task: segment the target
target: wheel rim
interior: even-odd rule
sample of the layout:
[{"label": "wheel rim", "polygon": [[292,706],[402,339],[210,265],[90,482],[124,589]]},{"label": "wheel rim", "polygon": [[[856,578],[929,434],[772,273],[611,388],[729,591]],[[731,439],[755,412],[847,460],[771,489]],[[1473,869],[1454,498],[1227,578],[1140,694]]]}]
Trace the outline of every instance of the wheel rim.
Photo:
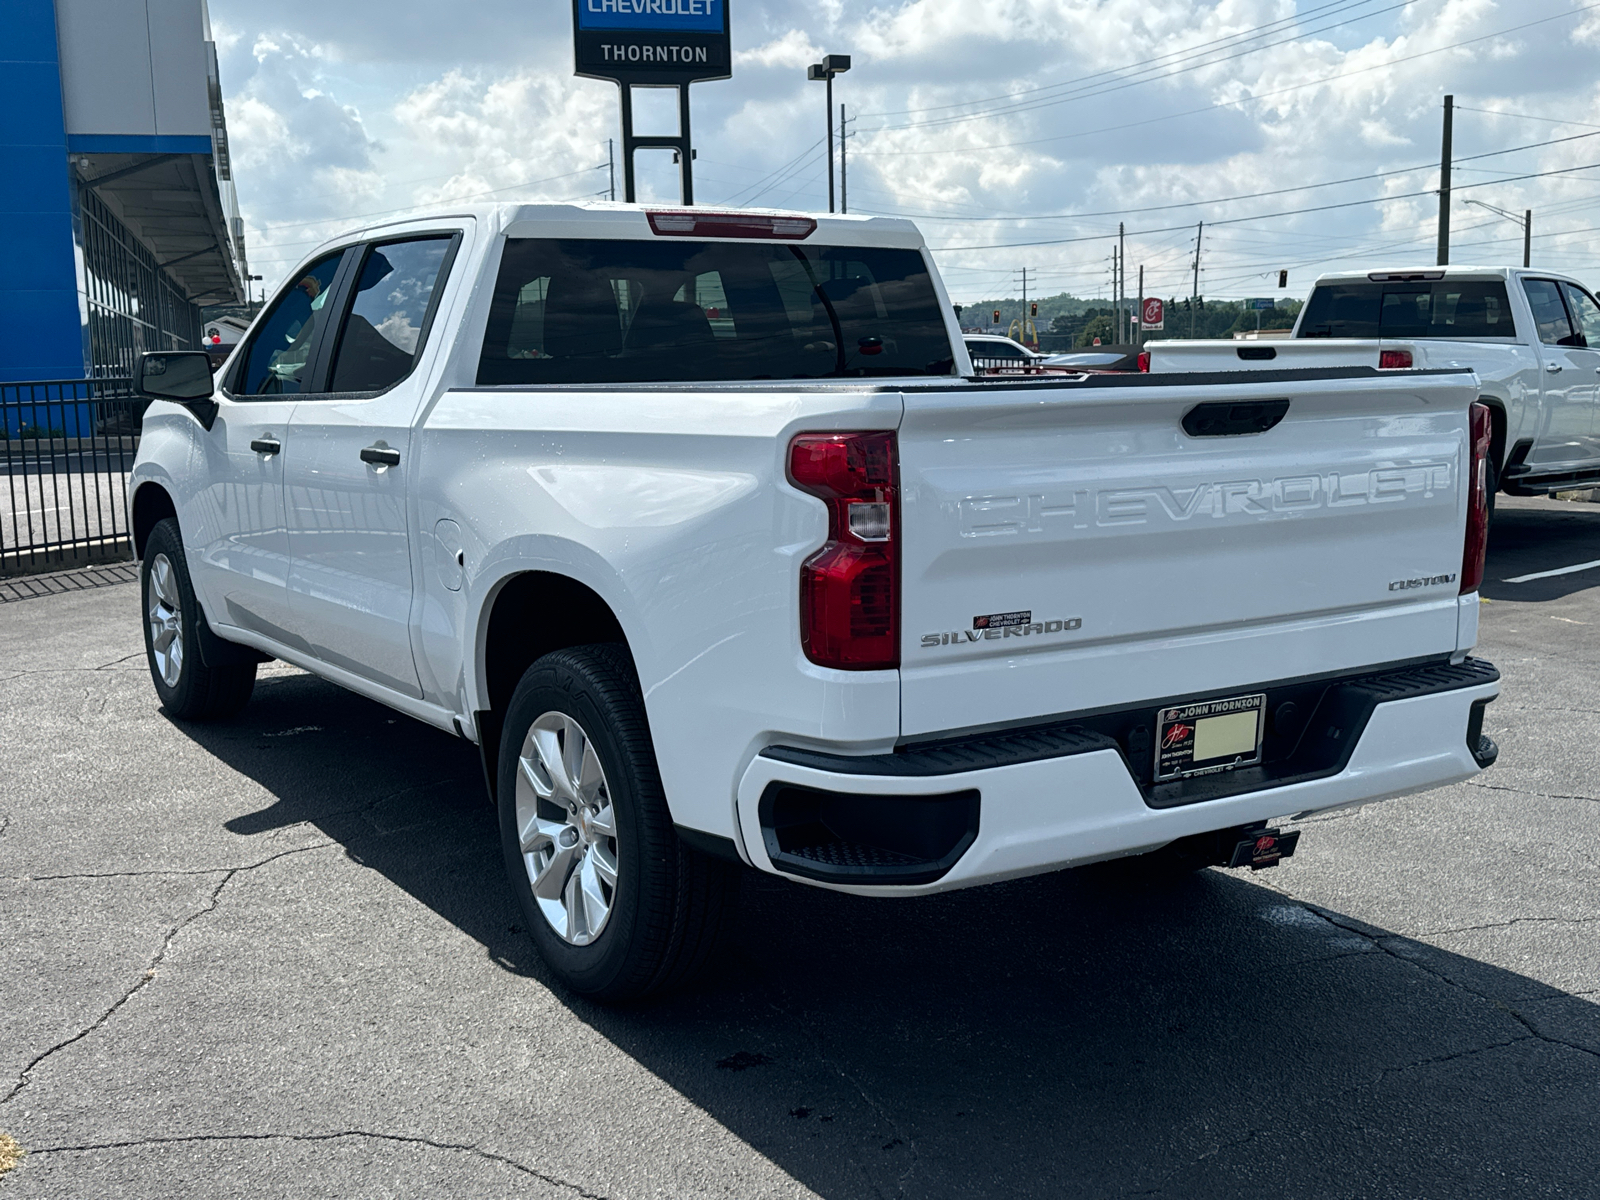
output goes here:
[{"label": "wheel rim", "polygon": [[618,870],[616,821],[606,777],[590,738],[575,719],[553,710],[533,721],[519,753],[515,806],[521,856],[538,907],[553,931],[571,945],[588,945],[604,930],[615,904]]},{"label": "wheel rim", "polygon": [[182,672],[183,662],[183,625],[181,600],[174,566],[166,554],[158,554],[151,564],[147,602],[151,652],[157,672],[169,688],[176,687]]}]

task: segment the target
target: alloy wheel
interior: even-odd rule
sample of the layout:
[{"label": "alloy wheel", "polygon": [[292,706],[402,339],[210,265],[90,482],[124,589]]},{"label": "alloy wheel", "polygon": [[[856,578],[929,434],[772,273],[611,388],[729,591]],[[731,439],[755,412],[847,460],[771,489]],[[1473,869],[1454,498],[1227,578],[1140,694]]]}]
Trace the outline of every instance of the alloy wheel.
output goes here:
[{"label": "alloy wheel", "polygon": [[526,735],[519,755],[515,802],[515,812],[522,859],[537,905],[554,932],[568,943],[581,946],[593,942],[604,929],[615,905],[618,876],[618,839],[615,815],[604,771],[591,740],[579,723],[566,713],[548,711],[535,720]]},{"label": "alloy wheel", "polygon": [[168,688],[175,688],[181,677],[183,665],[183,619],[181,599],[175,569],[167,554],[158,554],[152,562],[149,577],[148,612],[151,650],[157,671]]}]

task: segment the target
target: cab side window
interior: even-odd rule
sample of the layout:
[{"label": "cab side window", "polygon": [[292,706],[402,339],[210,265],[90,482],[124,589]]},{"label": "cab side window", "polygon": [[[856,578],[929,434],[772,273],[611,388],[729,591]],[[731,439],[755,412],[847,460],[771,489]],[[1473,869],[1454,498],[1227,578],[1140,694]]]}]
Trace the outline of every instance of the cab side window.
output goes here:
[{"label": "cab side window", "polygon": [[1577,330],[1584,339],[1582,344],[1592,349],[1600,349],[1600,307],[1592,296],[1580,288],[1568,283],[1562,283],[1561,287]]},{"label": "cab side window", "polygon": [[293,284],[275,301],[254,336],[232,390],[242,396],[293,394],[301,392],[309,381],[305,378],[315,333],[326,321],[324,313],[332,284],[344,251],[338,251],[317,261],[301,271]]},{"label": "cab side window", "polygon": [[1572,328],[1556,282],[1548,280],[1524,279],[1524,287],[1533,315],[1540,341],[1548,345],[1572,345]]},{"label": "cab side window", "polygon": [[431,306],[452,239],[449,235],[375,244],[367,252],[340,335],[330,385],[331,392],[377,391],[390,387],[410,373],[420,352]]}]

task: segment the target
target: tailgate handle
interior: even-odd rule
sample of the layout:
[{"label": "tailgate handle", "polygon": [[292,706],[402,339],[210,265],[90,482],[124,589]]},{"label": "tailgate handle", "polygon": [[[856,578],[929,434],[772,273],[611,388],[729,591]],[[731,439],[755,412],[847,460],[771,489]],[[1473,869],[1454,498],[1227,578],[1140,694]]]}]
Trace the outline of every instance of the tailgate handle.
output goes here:
[{"label": "tailgate handle", "polygon": [[1192,437],[1233,436],[1264,433],[1278,424],[1286,414],[1290,404],[1288,399],[1248,402],[1208,402],[1197,405],[1185,414],[1182,421],[1183,430]]},{"label": "tailgate handle", "polygon": [[1242,360],[1270,360],[1275,359],[1277,352],[1275,348],[1270,346],[1260,347],[1240,346],[1236,351],[1238,358]]}]

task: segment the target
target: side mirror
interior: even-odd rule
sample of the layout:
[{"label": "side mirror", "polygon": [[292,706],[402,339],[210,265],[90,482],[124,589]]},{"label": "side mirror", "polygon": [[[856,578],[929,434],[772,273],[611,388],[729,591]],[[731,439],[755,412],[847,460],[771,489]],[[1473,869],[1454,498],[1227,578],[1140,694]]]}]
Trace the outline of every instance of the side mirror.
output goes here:
[{"label": "side mirror", "polygon": [[135,372],[134,389],[141,396],[175,402],[190,410],[207,431],[211,429],[219,407],[213,399],[214,385],[209,355],[203,351],[172,351],[168,352],[147,352],[142,355]]}]

